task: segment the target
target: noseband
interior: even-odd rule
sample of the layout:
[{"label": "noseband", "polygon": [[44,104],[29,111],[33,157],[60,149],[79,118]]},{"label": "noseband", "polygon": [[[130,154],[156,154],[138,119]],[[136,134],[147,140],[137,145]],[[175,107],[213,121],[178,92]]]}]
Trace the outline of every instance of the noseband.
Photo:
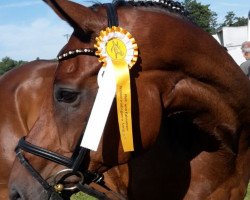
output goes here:
[{"label": "noseband", "polygon": [[[72,157],[70,158],[64,156],[48,150],[32,144],[26,141],[24,137],[19,140],[18,144],[15,149],[16,155],[20,162],[29,172],[43,187],[50,195],[54,199],[62,199],[58,192],[54,187],[56,185],[51,185],[45,180],[42,177],[32,166],[26,158],[24,157],[23,152],[27,152],[64,166],[70,169],[71,174],[79,175],[84,178],[84,183],[89,183],[93,182],[98,183],[102,181],[103,175],[87,171],[83,172],[84,173],[79,172],[79,168],[83,161],[86,155],[89,150],[85,148],[80,146],[81,137],[76,148],[73,153]],[[85,48],[83,49],[78,49],[69,51],[58,56],[59,61],[65,60],[75,56],[80,55],[95,56],[95,48]],[[116,11],[115,4],[104,4],[107,12],[108,22],[108,26],[110,27],[114,26],[118,26],[118,20]]]}]

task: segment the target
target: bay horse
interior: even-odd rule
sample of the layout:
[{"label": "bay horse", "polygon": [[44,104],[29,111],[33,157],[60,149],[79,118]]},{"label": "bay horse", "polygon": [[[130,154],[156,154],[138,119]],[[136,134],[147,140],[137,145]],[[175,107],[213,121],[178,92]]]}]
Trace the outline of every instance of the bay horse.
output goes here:
[{"label": "bay horse", "polygon": [[1,183],[0,192],[0,199],[8,199],[8,191],[7,186],[13,162],[15,158],[15,154],[14,150],[19,140],[22,136],[27,135],[29,131],[37,119],[39,115],[40,108],[46,96],[48,87],[53,84],[54,75],[57,64],[57,62],[53,61],[40,60],[38,61],[33,61],[23,65],[8,72],[1,76],[0,81],[1,88],[0,99],[0,109],[1,113],[0,118],[0,168]]},{"label": "bay horse", "polygon": [[[53,87],[48,88],[51,94],[42,105],[40,115],[26,138],[21,140],[17,149],[17,155],[28,168],[21,165],[18,159],[14,163],[9,183],[10,199],[57,199],[50,187],[51,177],[66,166],[81,171],[86,171],[102,173],[115,166],[115,176],[111,177],[116,190],[126,198],[133,199],[243,199],[245,194],[250,175],[250,150],[249,146],[250,126],[250,82],[226,51],[208,34],[181,15],[183,10],[180,5],[172,1],[148,2],[118,2],[106,5],[102,4],[88,8],[67,0],[45,0],[59,16],[73,27],[74,31],[69,41],[59,54],[61,58],[56,73]],[[137,41],[139,48],[139,59],[135,66],[130,70],[132,94],[133,131],[135,149],[133,153],[123,152],[120,140],[116,111],[116,106],[112,106],[102,138],[97,151],[86,151],[78,147],[81,135],[86,126],[97,91],[97,75],[101,65],[93,54],[94,38],[98,36],[99,32],[107,27],[107,6],[111,24],[117,17],[120,26],[129,31]]]}]

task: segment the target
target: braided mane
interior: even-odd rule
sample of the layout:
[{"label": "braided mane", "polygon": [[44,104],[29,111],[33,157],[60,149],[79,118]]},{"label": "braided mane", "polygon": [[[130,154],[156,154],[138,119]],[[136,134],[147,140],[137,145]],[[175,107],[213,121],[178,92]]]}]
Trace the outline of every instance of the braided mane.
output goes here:
[{"label": "braided mane", "polygon": [[119,6],[124,4],[126,5],[130,5],[136,7],[158,7],[171,12],[178,13],[182,15],[187,15],[187,13],[184,8],[181,4],[181,3],[170,0],[163,0],[141,1],[124,1],[118,0],[113,3],[115,3]]},{"label": "braided mane", "polygon": [[[147,1],[149,0],[141,1],[131,0],[127,1],[121,0],[114,0],[113,3],[114,5],[118,7],[120,6],[124,6],[143,7],[155,7],[160,8],[164,10],[168,11],[172,13],[176,13],[179,14],[183,16],[188,16],[188,13],[181,4],[181,3],[175,1],[169,0],[155,0]],[[94,5],[90,7],[95,8],[96,6],[100,6],[100,4],[94,4]]]}]

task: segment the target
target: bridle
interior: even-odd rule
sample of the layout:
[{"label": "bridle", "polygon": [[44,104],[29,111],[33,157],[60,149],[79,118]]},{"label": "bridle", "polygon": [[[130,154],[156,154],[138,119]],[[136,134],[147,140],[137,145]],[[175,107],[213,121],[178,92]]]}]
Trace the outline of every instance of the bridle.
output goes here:
[{"label": "bridle", "polygon": [[[27,152],[64,166],[67,167],[70,173],[79,177],[81,182],[88,183],[94,182],[99,183],[103,180],[103,175],[87,171],[83,172],[83,173],[78,170],[83,161],[86,155],[89,150],[85,148],[80,146],[81,137],[75,149],[71,158],[66,157],[64,156],[48,150],[32,144],[26,141],[24,136],[19,141],[15,149],[16,155],[20,162],[27,170],[42,186],[49,194],[50,198],[57,199],[62,199],[61,195],[58,192],[54,186],[58,183],[54,183],[54,185],[49,184],[33,167],[25,157],[23,152]],[[95,56],[95,48],[85,48],[83,49],[78,49],[69,51],[58,56],[58,60],[61,61],[79,55]],[[118,19],[116,9],[116,5],[109,3],[104,5],[107,11],[108,23],[109,28],[113,26],[118,26]],[[55,175],[54,179],[56,179],[57,175],[61,173],[61,171]],[[103,196],[102,199],[106,199]]]}]

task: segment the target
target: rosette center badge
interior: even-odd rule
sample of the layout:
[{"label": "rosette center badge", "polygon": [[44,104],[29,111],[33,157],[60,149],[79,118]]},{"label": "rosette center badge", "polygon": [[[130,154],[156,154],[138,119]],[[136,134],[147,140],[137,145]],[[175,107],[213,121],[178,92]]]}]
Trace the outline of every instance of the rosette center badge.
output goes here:
[{"label": "rosette center badge", "polygon": [[123,42],[123,41],[117,38],[112,38],[114,39],[109,40],[106,45],[106,51],[109,57],[113,60],[125,60],[126,54],[127,54],[127,50],[126,46]]}]

